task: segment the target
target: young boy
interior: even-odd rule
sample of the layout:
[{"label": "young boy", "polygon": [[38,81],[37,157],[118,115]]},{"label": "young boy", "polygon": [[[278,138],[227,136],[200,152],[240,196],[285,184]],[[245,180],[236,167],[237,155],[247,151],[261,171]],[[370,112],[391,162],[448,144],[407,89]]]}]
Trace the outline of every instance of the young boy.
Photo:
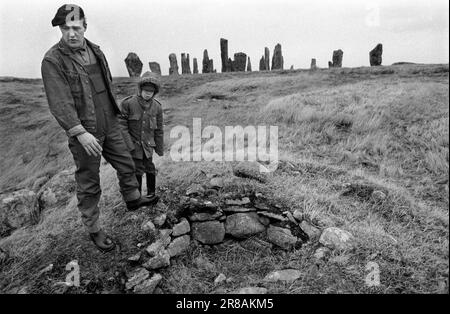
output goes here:
[{"label": "young boy", "polygon": [[160,84],[157,76],[150,72],[146,72],[140,79],[138,83],[138,94],[124,98],[121,103],[121,113],[119,119],[124,139],[130,151],[134,161],[136,170],[136,177],[139,184],[139,188],[142,193],[142,178],[144,173],[146,174],[147,184],[147,198],[150,198],[155,204],[159,198],[155,195],[156,173],[155,165],[152,160],[153,150],[160,156],[163,156],[163,116],[161,103],[153,97],[160,91]]}]

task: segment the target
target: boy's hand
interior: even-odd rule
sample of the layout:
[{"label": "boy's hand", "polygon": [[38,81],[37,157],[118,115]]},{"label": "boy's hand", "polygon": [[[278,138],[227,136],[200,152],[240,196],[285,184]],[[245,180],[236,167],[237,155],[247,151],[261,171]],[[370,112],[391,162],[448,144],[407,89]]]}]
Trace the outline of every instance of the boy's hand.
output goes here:
[{"label": "boy's hand", "polygon": [[102,149],[101,145],[98,143],[98,139],[90,133],[86,132],[77,136],[77,138],[80,143],[83,147],[89,156],[93,156],[97,157],[97,156],[101,155]]}]

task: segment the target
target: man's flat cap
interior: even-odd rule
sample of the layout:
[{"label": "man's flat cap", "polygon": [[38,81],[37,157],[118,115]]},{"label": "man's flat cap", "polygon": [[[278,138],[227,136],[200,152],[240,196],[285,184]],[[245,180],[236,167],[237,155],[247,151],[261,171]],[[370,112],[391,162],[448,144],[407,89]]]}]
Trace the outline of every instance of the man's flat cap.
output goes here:
[{"label": "man's flat cap", "polygon": [[85,17],[84,12],[82,8],[76,5],[72,4],[65,4],[58,9],[56,14],[52,21],[52,25],[53,27],[66,24],[66,19],[67,19],[71,21],[83,19]]}]

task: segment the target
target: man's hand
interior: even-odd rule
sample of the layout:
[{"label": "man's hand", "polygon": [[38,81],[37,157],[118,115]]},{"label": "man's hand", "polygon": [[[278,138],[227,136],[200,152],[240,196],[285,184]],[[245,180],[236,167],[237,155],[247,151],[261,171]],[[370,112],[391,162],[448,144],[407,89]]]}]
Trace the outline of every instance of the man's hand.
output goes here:
[{"label": "man's hand", "polygon": [[86,132],[77,136],[78,140],[86,151],[89,156],[94,156],[96,157],[101,155],[102,149],[101,145],[98,143],[98,139],[90,133]]}]

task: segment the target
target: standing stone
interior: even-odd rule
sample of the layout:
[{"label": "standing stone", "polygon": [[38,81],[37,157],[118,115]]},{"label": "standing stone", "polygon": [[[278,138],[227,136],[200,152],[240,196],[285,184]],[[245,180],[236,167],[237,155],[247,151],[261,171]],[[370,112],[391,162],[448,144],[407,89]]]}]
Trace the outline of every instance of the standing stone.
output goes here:
[{"label": "standing stone", "polygon": [[215,72],[213,63],[213,59],[209,59],[208,53],[207,49],[205,49],[203,54],[202,69],[202,73],[213,73]]},{"label": "standing stone", "polygon": [[228,58],[228,63],[227,67],[228,66],[230,70],[229,72],[235,72],[235,69],[233,61],[232,62],[231,58]]},{"label": "standing stone", "polygon": [[176,54],[172,53],[169,56],[170,67],[169,70],[169,75],[177,75],[179,74],[178,70],[178,66]]},{"label": "standing stone", "polygon": [[342,67],[343,53],[344,52],[341,49],[333,51],[333,55],[332,64],[333,67],[338,67],[338,68]]},{"label": "standing stone", "polygon": [[128,72],[130,77],[140,77],[140,76],[142,72],[143,64],[137,55],[136,53],[130,52],[124,61],[125,61]]},{"label": "standing stone", "polygon": [[149,62],[149,66],[152,73],[157,73],[155,74],[161,75],[161,69],[159,63],[155,62]]},{"label": "standing stone", "polygon": [[380,66],[382,63],[382,59],[383,47],[381,43],[380,43],[372,50],[371,50],[369,54],[370,58],[370,65],[373,66]]},{"label": "standing stone", "polygon": [[220,41],[221,56],[222,66],[222,70],[221,68],[222,73],[225,72],[231,72],[231,63],[229,62],[228,51],[228,40],[226,39],[221,38]]},{"label": "standing stone", "polygon": [[291,65],[290,70],[294,70],[294,65]]},{"label": "standing stone", "polygon": [[247,72],[252,72],[251,61],[250,62],[250,57],[248,57],[247,62]]},{"label": "standing stone", "polygon": [[268,47],[265,47],[264,56],[264,60],[265,70],[269,71],[270,69],[270,51]]},{"label": "standing stone", "polygon": [[272,59],[272,70],[283,70],[283,64],[284,62],[282,54],[282,49],[280,44],[277,44],[274,49],[274,53]]},{"label": "standing stone", "polygon": [[328,67],[331,68],[333,67],[333,63],[330,61],[328,61]]},{"label": "standing stone", "polygon": [[260,60],[259,67],[259,71],[264,71],[265,69],[265,59],[263,55]]},{"label": "standing stone", "polygon": [[182,70],[182,74],[191,74],[190,63],[190,59],[189,54],[182,53],[181,56],[181,62]]},{"label": "standing stone", "polygon": [[247,56],[246,54],[242,52],[239,52],[234,54],[234,59],[235,71],[240,72],[246,71],[245,70],[247,58]]},{"label": "standing stone", "polygon": [[198,74],[198,67],[197,58],[193,58],[193,72],[194,74]]},{"label": "standing stone", "polygon": [[315,58],[312,58],[311,61],[310,69],[312,70],[316,70],[317,69],[316,60]]}]

